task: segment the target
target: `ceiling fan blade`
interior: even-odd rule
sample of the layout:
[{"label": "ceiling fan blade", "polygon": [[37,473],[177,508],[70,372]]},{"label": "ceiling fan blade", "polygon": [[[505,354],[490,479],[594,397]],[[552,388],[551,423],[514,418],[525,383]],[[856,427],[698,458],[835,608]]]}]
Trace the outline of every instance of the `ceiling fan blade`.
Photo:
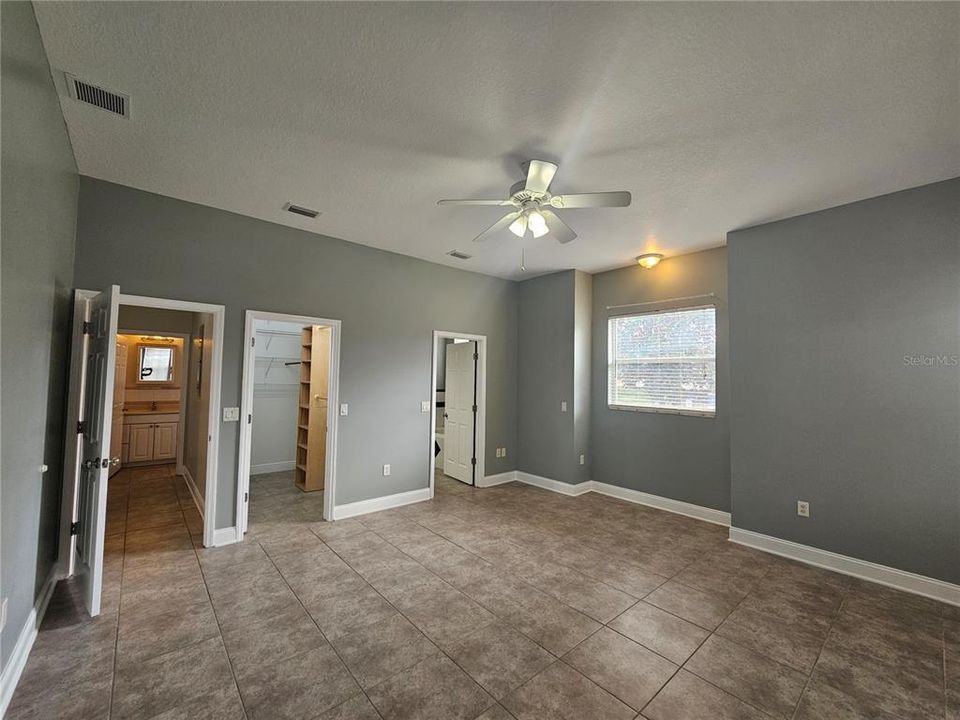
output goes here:
[{"label": "ceiling fan blade", "polygon": [[546,192],[558,168],[556,164],[540,160],[531,160],[529,164],[525,189],[529,191],[541,193]]},{"label": "ceiling fan blade", "polygon": [[509,226],[513,221],[519,217],[521,213],[519,211],[509,213],[503,217],[493,225],[474,238],[473,242],[483,242],[498,232],[503,230]]},{"label": "ceiling fan blade", "polygon": [[554,208],[565,209],[606,207],[626,207],[630,205],[632,200],[631,192],[626,191],[606,192],[571,194],[554,196],[550,199],[550,203]]},{"label": "ceiling fan blade", "polygon": [[437,202],[438,205],[457,205],[480,206],[506,206],[514,204],[508,200],[463,199],[442,199]]},{"label": "ceiling fan blade", "polygon": [[577,234],[554,213],[550,210],[546,209],[541,209],[540,211],[544,218],[550,232],[557,241],[562,244],[569,243],[577,237]]}]

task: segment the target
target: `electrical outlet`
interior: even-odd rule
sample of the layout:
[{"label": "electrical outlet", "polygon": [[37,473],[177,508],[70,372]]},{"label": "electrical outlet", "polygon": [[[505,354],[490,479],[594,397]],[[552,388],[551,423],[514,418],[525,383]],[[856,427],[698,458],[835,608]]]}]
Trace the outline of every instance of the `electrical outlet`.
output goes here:
[{"label": "electrical outlet", "polygon": [[421,401],[421,413],[429,413],[430,411],[430,402],[428,401]]},{"label": "electrical outlet", "polygon": [[502,451],[500,447],[496,448],[496,456],[497,458],[501,458],[502,456]]},{"label": "electrical outlet", "polygon": [[383,469],[382,471],[384,476],[389,476],[391,473],[391,468],[390,464],[385,464],[383,465]]},{"label": "electrical outlet", "polygon": [[567,412],[567,401],[561,401],[561,412]]},{"label": "electrical outlet", "polygon": [[240,414],[240,407],[223,407],[223,422],[238,422]]},{"label": "electrical outlet", "polygon": [[340,415],[343,416],[347,416],[348,414],[348,404],[344,403],[340,404]]},{"label": "electrical outlet", "polygon": [[585,455],[581,453],[579,456],[579,463],[581,466],[585,464]]},{"label": "electrical outlet", "polygon": [[798,516],[805,517],[810,517],[810,507],[809,502],[805,501],[801,501],[797,500],[797,512]]}]

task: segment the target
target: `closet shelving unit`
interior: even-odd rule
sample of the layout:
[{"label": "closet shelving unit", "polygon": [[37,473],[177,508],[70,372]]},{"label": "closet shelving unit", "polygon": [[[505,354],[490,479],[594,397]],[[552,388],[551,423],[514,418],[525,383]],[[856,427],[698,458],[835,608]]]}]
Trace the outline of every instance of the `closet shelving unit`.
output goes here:
[{"label": "closet shelving unit", "polygon": [[307,492],[322,490],[324,486],[327,422],[329,364],[331,332],[330,327],[312,326],[303,329],[301,336],[300,378],[298,411],[295,483],[300,490]]}]

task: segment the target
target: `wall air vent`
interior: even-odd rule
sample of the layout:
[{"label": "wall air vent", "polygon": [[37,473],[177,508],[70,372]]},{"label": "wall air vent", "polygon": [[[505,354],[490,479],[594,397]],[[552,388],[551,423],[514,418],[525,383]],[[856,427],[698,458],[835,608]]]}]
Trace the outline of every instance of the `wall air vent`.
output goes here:
[{"label": "wall air vent", "polygon": [[313,219],[317,217],[320,213],[319,211],[290,203],[284,204],[284,210],[288,211],[288,212]]},{"label": "wall air vent", "polygon": [[129,118],[130,100],[128,95],[111,91],[79,79],[65,72],[66,82],[69,96],[73,99],[99,108],[125,118]]},{"label": "wall air vent", "polygon": [[460,260],[466,260],[471,258],[472,256],[466,254],[458,250],[453,250],[447,253],[450,256]]}]

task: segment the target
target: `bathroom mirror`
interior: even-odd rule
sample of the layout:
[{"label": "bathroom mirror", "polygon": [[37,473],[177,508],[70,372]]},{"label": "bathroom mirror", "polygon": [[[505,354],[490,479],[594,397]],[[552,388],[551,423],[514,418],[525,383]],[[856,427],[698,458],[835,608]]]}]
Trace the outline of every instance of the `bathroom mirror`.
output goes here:
[{"label": "bathroom mirror", "polygon": [[139,345],[138,383],[152,383],[159,382],[168,383],[173,381],[174,348],[170,346]]}]

